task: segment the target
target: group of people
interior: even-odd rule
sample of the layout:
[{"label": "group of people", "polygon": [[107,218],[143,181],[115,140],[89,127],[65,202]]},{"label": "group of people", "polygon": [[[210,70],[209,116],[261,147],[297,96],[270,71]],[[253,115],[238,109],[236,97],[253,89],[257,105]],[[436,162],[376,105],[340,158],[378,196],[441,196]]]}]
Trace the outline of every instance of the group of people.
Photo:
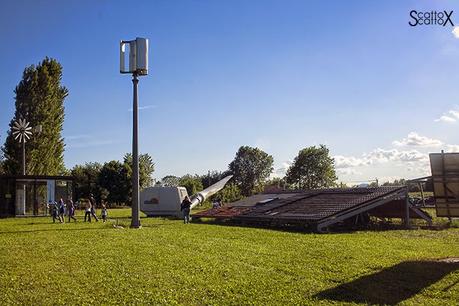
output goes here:
[{"label": "group of people", "polygon": [[[65,215],[69,216],[68,217],[68,222],[71,222],[72,218],[76,223],[75,213],[76,207],[72,199],[70,197],[65,204],[63,197],[57,202],[48,204],[49,209],[50,209],[53,222],[59,221],[61,223],[65,223]],[[96,202],[94,196],[90,193],[89,199],[86,203],[85,207],[85,211],[84,222],[91,222],[91,217],[93,217],[96,221],[100,221],[96,214]],[[108,210],[105,204],[102,204],[101,217],[104,223],[106,222],[108,214]]]}]

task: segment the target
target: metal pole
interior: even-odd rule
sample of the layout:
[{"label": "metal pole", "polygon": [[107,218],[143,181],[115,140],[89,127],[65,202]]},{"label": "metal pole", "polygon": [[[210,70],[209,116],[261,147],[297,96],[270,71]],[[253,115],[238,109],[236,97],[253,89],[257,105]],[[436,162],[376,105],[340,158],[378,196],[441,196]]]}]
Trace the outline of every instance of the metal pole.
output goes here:
[{"label": "metal pole", "polygon": [[137,73],[133,73],[133,80],[132,78],[133,86],[133,131],[132,154],[132,172],[133,170],[132,179],[132,213],[131,228],[139,228],[140,226],[139,209],[140,211],[139,198],[139,175],[138,152],[138,99],[137,95],[138,83]]},{"label": "metal pole", "polygon": [[22,174],[25,175],[26,175],[26,170],[25,166],[26,168],[25,155],[25,141],[23,141],[22,150]]},{"label": "metal pole", "polygon": [[406,187],[405,200],[406,201],[405,204],[406,205],[405,223],[406,228],[409,229],[410,227],[410,207],[409,196],[409,192],[408,187]]},{"label": "metal pole", "polygon": [[[24,177],[26,174],[26,167],[25,148],[25,139],[23,140],[22,151],[22,173]],[[22,188],[23,186],[23,199],[21,205],[22,205],[21,212],[22,215],[25,215],[26,211],[26,185],[24,181]]]}]

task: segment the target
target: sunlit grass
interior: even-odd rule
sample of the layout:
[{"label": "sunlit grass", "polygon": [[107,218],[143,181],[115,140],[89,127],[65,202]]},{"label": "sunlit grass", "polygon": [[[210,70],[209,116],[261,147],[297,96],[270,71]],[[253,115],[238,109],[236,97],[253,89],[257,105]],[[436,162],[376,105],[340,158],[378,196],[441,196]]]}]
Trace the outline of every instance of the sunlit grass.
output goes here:
[{"label": "sunlit grass", "polygon": [[[129,229],[129,209],[112,210],[108,211],[110,219],[106,224],[101,222],[83,223],[81,212],[76,223],[52,224],[50,218],[13,218],[0,220],[0,304],[25,304],[32,305],[55,304],[205,304],[222,305],[269,304],[276,305],[291,304],[336,303],[333,297],[320,297],[321,292],[408,261],[434,260],[447,257],[459,257],[459,229],[455,228],[441,231],[423,230],[404,230],[331,234],[314,234],[198,223],[185,225],[179,220],[142,218],[142,230]],[[459,270],[453,269],[443,278],[411,295],[405,302],[409,304],[455,304],[459,299]],[[354,295],[370,294],[355,289]],[[125,228],[113,228],[116,221]],[[414,284],[420,279],[411,279]],[[403,283],[400,290],[406,290]]]}]

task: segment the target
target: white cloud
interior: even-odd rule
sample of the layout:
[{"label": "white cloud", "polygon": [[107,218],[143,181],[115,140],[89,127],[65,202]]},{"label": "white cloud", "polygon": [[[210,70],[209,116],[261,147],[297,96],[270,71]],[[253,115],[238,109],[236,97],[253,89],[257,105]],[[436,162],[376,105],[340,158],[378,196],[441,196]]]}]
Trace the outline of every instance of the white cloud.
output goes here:
[{"label": "white cloud", "polygon": [[335,170],[338,174],[345,175],[360,175],[363,173],[361,172],[351,168],[339,168]]},{"label": "white cloud", "polygon": [[370,161],[371,164],[378,163],[382,163],[391,161],[398,162],[413,162],[424,161],[428,160],[428,155],[415,150],[400,151],[396,149],[385,150],[385,149],[378,148],[367,154],[363,154],[365,158]]},{"label": "white cloud", "polygon": [[444,113],[441,117],[434,120],[436,122],[440,122],[451,123],[455,122],[459,120],[459,111],[455,110],[449,110],[448,112]]},{"label": "white cloud", "polygon": [[412,132],[408,134],[407,138],[405,138],[400,141],[393,141],[393,145],[398,146],[410,146],[429,147],[437,147],[443,145],[442,141],[435,139],[430,138],[423,136],[420,135],[415,132]]},{"label": "white cloud", "polygon": [[367,164],[367,162],[365,159],[353,157],[353,156],[348,157],[339,155],[335,155],[337,156],[334,156],[335,163],[335,167],[338,169],[342,169],[352,167],[363,166]]},{"label": "white cloud", "polygon": [[453,35],[457,38],[459,38],[459,26],[455,26],[452,31]]},{"label": "white cloud", "polygon": [[445,115],[443,115],[439,118],[434,120],[436,121],[434,122],[440,122],[451,123],[456,122],[456,119],[453,118]]},{"label": "white cloud", "polygon": [[362,157],[346,156],[342,156],[340,155],[334,156],[336,170],[343,174],[351,174],[351,172],[345,169],[350,169],[354,168],[386,163],[390,162],[401,163],[406,163],[412,166],[420,165],[424,166],[428,161],[428,155],[415,150],[384,149],[378,148],[368,153],[364,153]]},{"label": "white cloud", "polygon": [[292,162],[293,161],[285,161],[281,163],[280,167],[275,169],[271,176],[272,177],[281,177],[285,176],[286,173],[290,166],[291,166]]},{"label": "white cloud", "polygon": [[459,145],[446,145],[446,151],[449,152],[459,152]]}]

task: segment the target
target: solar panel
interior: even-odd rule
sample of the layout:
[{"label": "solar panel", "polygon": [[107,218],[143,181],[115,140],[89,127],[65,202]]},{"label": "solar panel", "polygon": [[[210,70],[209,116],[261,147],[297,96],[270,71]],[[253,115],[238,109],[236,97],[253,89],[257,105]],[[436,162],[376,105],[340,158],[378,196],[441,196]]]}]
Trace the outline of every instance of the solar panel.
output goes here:
[{"label": "solar panel", "polygon": [[459,153],[445,153],[429,153],[432,176],[434,194],[436,202],[436,213],[438,217],[459,217]]}]

